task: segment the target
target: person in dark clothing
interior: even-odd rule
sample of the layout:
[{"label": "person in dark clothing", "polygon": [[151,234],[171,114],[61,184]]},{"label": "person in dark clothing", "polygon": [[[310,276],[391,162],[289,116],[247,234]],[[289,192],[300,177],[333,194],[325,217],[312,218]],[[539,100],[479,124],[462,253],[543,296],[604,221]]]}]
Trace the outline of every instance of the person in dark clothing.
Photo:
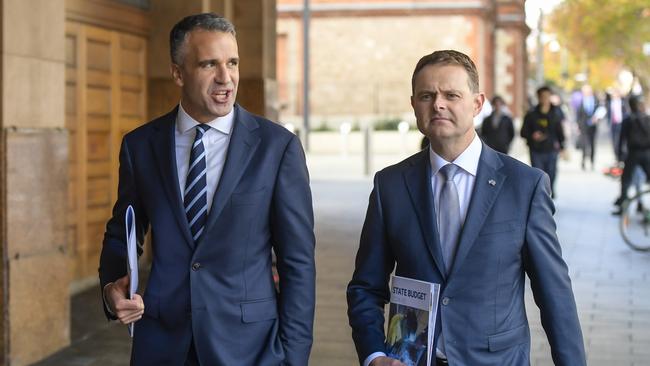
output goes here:
[{"label": "person in dark clothing", "polygon": [[492,100],[493,111],[489,116],[485,118],[481,126],[480,133],[482,140],[489,146],[502,153],[507,154],[514,136],[514,127],[512,119],[505,111],[505,101],[499,96],[495,96]]},{"label": "person in dark clothing", "polygon": [[541,169],[549,175],[553,197],[556,197],[554,185],[556,174],[556,168],[559,151],[564,150],[564,134],[562,124],[563,114],[558,107],[552,105],[550,100],[552,93],[551,89],[545,85],[537,89],[538,105],[526,113],[520,134],[526,140],[530,150],[530,154],[531,166]]},{"label": "person in dark clothing", "polygon": [[[631,112],[629,116],[623,120],[619,145],[621,150],[618,155],[625,156],[624,166],[621,181],[621,194],[614,204],[620,208],[613,214],[621,214],[620,207],[627,196],[627,192],[632,180],[634,171],[637,167],[641,167],[648,177],[650,177],[650,118],[645,111],[645,104],[640,96],[630,97],[629,103]],[[627,154],[625,155],[624,148],[627,148]]]},{"label": "person in dark clothing", "polygon": [[577,112],[577,120],[580,131],[581,147],[583,154],[581,167],[584,171],[586,168],[586,162],[588,159],[591,163],[591,169],[594,170],[595,155],[597,128],[597,124],[598,120],[595,115],[599,105],[599,101],[593,93],[592,88],[588,85],[584,85],[582,88],[582,102]]}]

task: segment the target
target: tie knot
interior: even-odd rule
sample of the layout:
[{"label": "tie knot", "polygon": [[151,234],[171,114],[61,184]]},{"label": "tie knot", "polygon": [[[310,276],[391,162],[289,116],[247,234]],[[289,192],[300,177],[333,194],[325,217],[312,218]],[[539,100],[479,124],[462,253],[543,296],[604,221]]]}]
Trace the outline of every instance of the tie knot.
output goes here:
[{"label": "tie knot", "polygon": [[458,169],[458,166],[452,163],[445,165],[439,170],[442,175],[443,178],[447,181],[449,181],[453,179]]},{"label": "tie knot", "polygon": [[201,139],[203,135],[203,134],[211,127],[206,124],[198,124],[196,130],[196,135],[195,140]]}]

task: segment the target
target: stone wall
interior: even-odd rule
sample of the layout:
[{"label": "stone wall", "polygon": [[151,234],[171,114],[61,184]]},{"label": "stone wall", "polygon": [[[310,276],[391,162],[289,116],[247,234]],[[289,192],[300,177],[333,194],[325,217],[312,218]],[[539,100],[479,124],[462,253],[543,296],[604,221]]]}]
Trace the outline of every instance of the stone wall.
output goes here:
[{"label": "stone wall", "polygon": [[69,344],[70,339],[69,276],[69,253],[65,233],[65,215],[67,191],[68,140],[64,119],[64,0],[4,0],[2,4],[2,72],[1,123],[2,129],[2,171],[0,185],[3,196],[1,202],[3,262],[2,269],[2,337],[2,364],[28,365]]},{"label": "stone wall", "polygon": [[[452,48],[466,53],[476,60],[482,81],[486,77],[483,68],[485,52],[480,46],[483,35],[483,24],[474,17],[457,15],[453,16],[382,16],[359,18],[350,17],[314,18],[311,25],[311,97],[311,108],[315,119],[336,120],[343,117],[363,118],[368,115],[395,116],[412,114],[410,103],[412,71],[420,57],[435,50]],[[287,34],[287,46],[278,52],[288,52],[286,68],[287,82],[285,86],[289,98],[282,114],[283,121],[299,113],[302,67],[302,53],[301,19],[280,19],[278,23],[278,34]]]}]

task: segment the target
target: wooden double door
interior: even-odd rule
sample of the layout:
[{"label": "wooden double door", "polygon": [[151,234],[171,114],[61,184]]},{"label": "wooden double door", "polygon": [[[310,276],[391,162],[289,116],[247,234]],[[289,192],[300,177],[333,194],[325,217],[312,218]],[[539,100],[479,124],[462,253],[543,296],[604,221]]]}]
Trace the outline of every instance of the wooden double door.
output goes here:
[{"label": "wooden double door", "polygon": [[122,137],[128,132],[146,121],[147,76],[146,69],[146,39],[140,36],[70,21],[66,22],[66,90],[66,126],[70,134],[69,141],[70,149],[68,217],[67,238],[71,248],[73,286],[92,283],[96,278],[104,230],[117,194],[119,149]]}]

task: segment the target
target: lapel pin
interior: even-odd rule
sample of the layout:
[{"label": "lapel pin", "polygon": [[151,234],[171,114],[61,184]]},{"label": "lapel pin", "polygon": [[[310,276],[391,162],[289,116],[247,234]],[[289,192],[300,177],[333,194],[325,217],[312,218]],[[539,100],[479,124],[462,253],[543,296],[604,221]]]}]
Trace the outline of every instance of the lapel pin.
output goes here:
[{"label": "lapel pin", "polygon": [[496,185],[496,181],[494,179],[490,179],[489,181],[488,179],[488,184],[492,186],[495,186]]}]

